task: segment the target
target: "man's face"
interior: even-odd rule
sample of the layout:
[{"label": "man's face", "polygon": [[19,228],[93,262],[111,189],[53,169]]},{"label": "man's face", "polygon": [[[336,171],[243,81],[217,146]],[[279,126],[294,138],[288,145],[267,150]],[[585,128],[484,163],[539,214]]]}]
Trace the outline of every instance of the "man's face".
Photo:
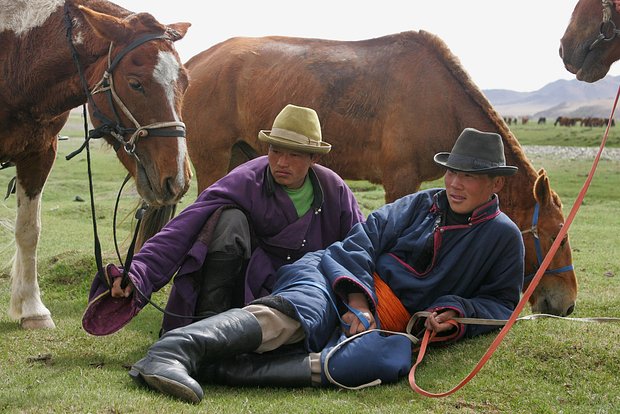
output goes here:
[{"label": "man's face", "polygon": [[306,176],[311,165],[315,163],[318,156],[310,154],[274,146],[269,146],[268,159],[271,172],[274,178],[277,183],[288,188],[295,189],[300,188],[303,184]]},{"label": "man's face", "polygon": [[478,207],[487,202],[493,194],[499,191],[503,187],[504,181],[504,177],[492,177],[482,174],[474,174],[456,171],[448,169],[445,174],[444,179],[448,201],[452,210],[457,213],[462,214],[470,213]]}]

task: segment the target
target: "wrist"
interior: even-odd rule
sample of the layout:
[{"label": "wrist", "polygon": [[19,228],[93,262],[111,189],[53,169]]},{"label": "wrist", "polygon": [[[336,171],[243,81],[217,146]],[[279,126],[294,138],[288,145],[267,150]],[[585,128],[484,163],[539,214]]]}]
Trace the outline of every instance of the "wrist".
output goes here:
[{"label": "wrist", "polygon": [[356,292],[358,293],[349,293],[347,296],[348,305],[357,309],[369,309],[369,305],[365,295],[362,293]]}]

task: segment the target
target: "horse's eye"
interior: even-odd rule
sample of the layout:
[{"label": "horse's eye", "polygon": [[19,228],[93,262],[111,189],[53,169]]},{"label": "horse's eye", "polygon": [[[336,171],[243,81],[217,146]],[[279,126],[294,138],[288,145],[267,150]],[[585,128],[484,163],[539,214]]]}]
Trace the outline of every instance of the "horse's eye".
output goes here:
[{"label": "horse's eye", "polygon": [[129,82],[130,87],[134,90],[138,91],[143,92],[143,88],[141,83],[138,80],[134,79],[130,79]]},{"label": "horse's eye", "polygon": [[[560,247],[563,247],[566,243],[568,240],[568,236],[565,236],[562,240],[560,244]],[[552,243],[554,243],[556,239],[556,237],[552,237],[551,240]]]}]

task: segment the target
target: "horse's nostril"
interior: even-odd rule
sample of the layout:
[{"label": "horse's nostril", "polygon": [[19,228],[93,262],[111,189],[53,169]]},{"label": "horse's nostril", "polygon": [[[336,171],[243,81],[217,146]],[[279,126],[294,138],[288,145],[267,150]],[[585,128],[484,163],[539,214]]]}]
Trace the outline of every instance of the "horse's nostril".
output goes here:
[{"label": "horse's nostril", "polygon": [[164,185],[162,190],[164,199],[169,202],[177,202],[187,189],[174,177],[169,177],[165,179]]},{"label": "horse's nostril", "polygon": [[171,177],[165,178],[164,194],[165,192],[164,197],[167,199],[171,199],[175,198],[178,192],[177,186],[175,184],[175,179],[174,181]]},{"label": "horse's nostril", "polygon": [[575,306],[574,304],[570,306],[569,307],[566,312],[566,315],[564,316],[567,316],[573,313]]}]

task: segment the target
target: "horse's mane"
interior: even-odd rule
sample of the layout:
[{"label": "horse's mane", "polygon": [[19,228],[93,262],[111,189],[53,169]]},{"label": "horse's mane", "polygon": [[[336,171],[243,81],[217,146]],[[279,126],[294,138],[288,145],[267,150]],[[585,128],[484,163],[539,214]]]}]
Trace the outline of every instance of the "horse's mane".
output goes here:
[{"label": "horse's mane", "polygon": [[435,34],[421,30],[417,32],[407,32],[416,37],[417,42],[425,44],[430,52],[431,50],[462,86],[464,90],[472,99],[488,116],[504,140],[505,145],[508,146],[515,159],[520,165],[527,166],[535,173],[535,169],[526,156],[521,146],[516,138],[512,133],[503,119],[497,112],[475,83],[471,79],[469,75],[465,70],[457,56],[452,53],[444,41]]}]

